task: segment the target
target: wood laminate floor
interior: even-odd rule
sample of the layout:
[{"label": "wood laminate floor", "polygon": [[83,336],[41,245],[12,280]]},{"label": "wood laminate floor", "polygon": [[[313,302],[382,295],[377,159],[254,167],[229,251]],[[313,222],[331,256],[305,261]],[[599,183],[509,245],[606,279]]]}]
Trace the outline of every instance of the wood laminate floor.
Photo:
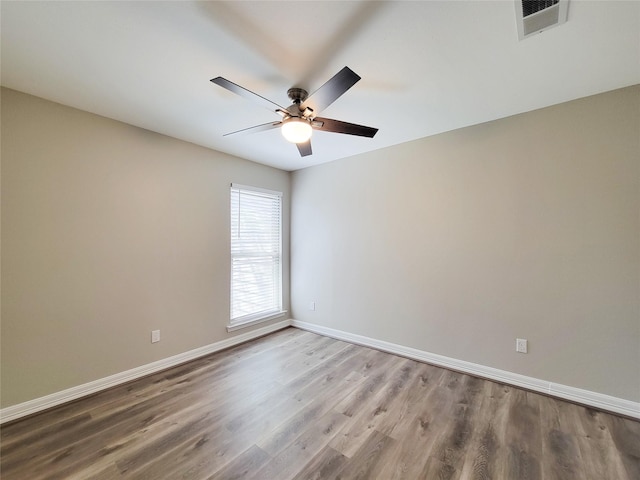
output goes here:
[{"label": "wood laminate floor", "polygon": [[288,329],[4,426],[1,433],[0,469],[3,480],[74,479],[250,479],[254,480],[317,479],[509,479],[520,480],[551,479],[640,480],[640,423],[540,395],[295,329]]}]

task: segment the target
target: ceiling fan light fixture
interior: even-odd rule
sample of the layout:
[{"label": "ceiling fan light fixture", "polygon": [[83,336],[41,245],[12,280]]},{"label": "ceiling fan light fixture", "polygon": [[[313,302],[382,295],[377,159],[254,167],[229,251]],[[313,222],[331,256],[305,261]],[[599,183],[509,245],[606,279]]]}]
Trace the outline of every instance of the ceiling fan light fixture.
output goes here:
[{"label": "ceiling fan light fixture", "polygon": [[284,121],[281,129],[282,133],[286,140],[292,143],[304,143],[308,141],[312,134],[312,128],[309,121],[296,117],[292,117]]},{"label": "ceiling fan light fixture", "polygon": [[[320,117],[316,115],[333,103],[362,78],[346,66],[309,96],[306,90],[296,87],[290,88],[287,93],[293,104],[286,108],[275,103],[222,77],[214,77],[211,82],[233,93],[258,103],[269,110],[281,116],[282,120],[277,122],[270,122],[236,131],[230,134],[264,131],[281,127],[281,131],[286,140],[296,145],[301,157],[312,155],[312,151],[310,138],[314,129],[327,132],[373,138],[377,132],[376,128]],[[567,0],[550,0],[554,1],[569,1]]]}]

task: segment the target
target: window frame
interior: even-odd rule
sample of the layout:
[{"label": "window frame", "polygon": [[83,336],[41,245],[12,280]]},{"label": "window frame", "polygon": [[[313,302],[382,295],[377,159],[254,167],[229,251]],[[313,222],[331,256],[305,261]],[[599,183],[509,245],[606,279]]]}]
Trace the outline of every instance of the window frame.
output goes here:
[{"label": "window frame", "polygon": [[[283,218],[283,192],[235,183],[231,183],[229,193],[229,212],[230,226],[229,224],[230,246],[229,250],[230,258],[230,295],[229,322],[227,328],[229,332],[248,327],[284,316],[287,312],[283,308],[284,293],[283,290],[283,259],[282,254],[283,236],[282,232],[283,228],[282,222]],[[263,310],[233,318],[234,298],[234,255],[233,232],[233,200],[234,190],[240,195],[244,192],[249,195],[254,194],[279,198],[279,218],[278,245],[277,252],[278,264],[277,279],[279,283],[277,286],[278,291],[276,300],[276,304],[273,309]]]}]

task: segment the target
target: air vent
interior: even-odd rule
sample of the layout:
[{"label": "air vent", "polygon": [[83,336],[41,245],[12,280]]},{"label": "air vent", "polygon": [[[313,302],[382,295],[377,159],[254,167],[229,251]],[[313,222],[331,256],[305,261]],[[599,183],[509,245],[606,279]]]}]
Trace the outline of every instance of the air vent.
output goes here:
[{"label": "air vent", "polygon": [[515,0],[518,33],[520,40],[566,22],[568,9],[568,0]]}]

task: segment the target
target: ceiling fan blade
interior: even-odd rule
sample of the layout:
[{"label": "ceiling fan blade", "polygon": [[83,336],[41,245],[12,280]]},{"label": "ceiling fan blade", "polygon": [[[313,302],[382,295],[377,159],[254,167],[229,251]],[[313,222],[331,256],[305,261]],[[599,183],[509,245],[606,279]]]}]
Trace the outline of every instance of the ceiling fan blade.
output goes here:
[{"label": "ceiling fan blade", "polygon": [[261,105],[271,111],[278,113],[279,110],[286,111],[286,108],[283,107],[259,95],[222,77],[217,77],[210,80],[212,82],[236,94]]},{"label": "ceiling fan blade", "polygon": [[296,146],[297,146],[301,156],[304,157],[312,154],[311,142],[310,139],[305,142],[296,144]]},{"label": "ceiling fan blade", "polygon": [[270,122],[267,123],[243,129],[225,134],[223,136],[238,134],[242,134],[255,133],[269,130],[277,128],[281,126],[283,122]]},{"label": "ceiling fan blade", "polygon": [[344,68],[308,97],[303,103],[302,107],[309,105],[318,113],[325,109],[362,78],[346,66]]},{"label": "ceiling fan blade", "polygon": [[329,132],[346,134],[373,138],[379,129],[375,128],[326,118],[316,117],[312,123],[313,128],[323,131]]}]

